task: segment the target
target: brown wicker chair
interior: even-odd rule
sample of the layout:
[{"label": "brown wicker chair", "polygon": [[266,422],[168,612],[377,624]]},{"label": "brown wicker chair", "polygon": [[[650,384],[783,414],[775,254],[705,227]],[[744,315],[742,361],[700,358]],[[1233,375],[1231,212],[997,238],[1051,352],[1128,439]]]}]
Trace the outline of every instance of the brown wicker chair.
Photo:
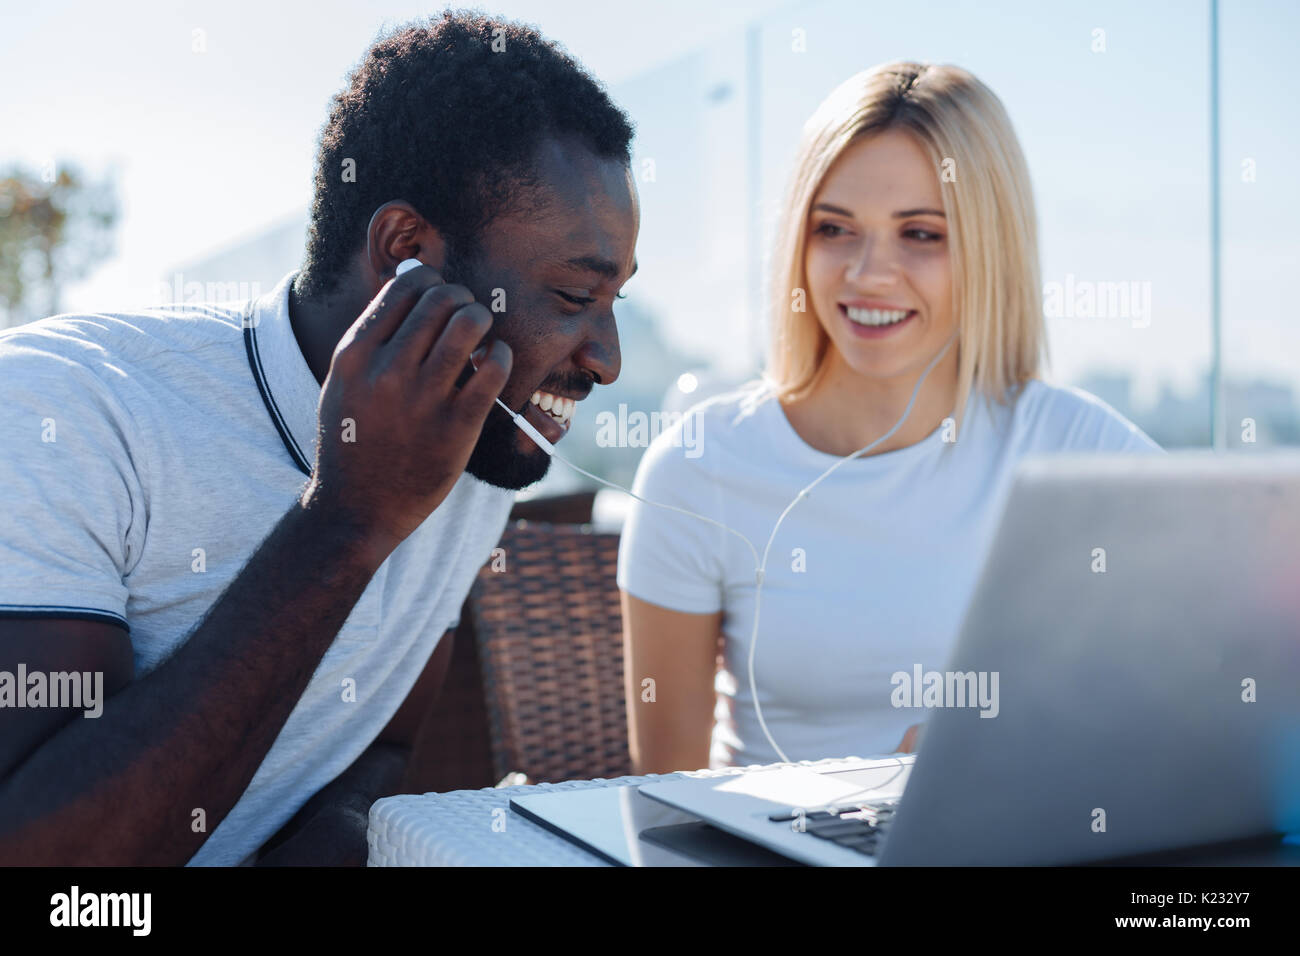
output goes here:
[{"label": "brown wicker chair", "polygon": [[[430,713],[412,761],[407,781],[413,793],[439,792],[490,787],[502,778],[495,769],[478,643],[473,624],[473,597],[467,595],[454,639],[451,658],[442,690]],[[588,491],[516,502],[509,518],[556,523],[584,524],[591,521],[596,492]]]},{"label": "brown wicker chair", "polygon": [[525,772],[532,783],[617,776],[631,773],[623,686],[622,621],[615,575],[619,535],[593,532],[583,526],[517,521],[506,528],[500,547],[504,548],[505,570],[494,570],[492,561],[481,570],[469,598],[489,717],[495,775]]},{"label": "brown wicker chair", "polygon": [[491,787],[501,778],[494,775],[487,710],[484,698],[477,643],[471,619],[470,603],[467,599],[462,609],[461,621],[455,630],[448,670],[439,696],[434,704],[422,730],[408,771],[407,786],[412,793],[440,792]]}]

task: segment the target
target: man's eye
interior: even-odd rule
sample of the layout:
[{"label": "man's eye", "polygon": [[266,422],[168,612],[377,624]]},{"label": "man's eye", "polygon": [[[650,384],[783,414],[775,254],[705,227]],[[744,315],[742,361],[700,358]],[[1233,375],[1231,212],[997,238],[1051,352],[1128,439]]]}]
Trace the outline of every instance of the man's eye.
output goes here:
[{"label": "man's eye", "polygon": [[589,297],[575,296],[564,292],[560,290],[554,290],[556,294],[566,301],[572,304],[583,306],[593,303],[596,299]]}]

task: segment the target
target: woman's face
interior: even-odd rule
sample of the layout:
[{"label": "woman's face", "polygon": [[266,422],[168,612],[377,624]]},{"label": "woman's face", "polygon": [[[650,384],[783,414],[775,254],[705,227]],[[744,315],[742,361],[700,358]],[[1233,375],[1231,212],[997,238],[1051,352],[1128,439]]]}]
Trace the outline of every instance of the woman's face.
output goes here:
[{"label": "woman's face", "polygon": [[862,377],[881,381],[905,375],[911,381],[940,350],[955,328],[948,235],[937,172],[925,152],[907,133],[889,129],[852,144],[833,164],[814,199],[807,226],[805,264],[810,304],[835,348],[828,359]]}]

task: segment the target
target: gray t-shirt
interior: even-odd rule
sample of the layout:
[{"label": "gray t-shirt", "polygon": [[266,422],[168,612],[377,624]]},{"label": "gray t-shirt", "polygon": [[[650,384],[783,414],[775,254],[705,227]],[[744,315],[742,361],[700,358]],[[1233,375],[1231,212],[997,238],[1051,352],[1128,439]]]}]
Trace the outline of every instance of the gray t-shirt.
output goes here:
[{"label": "gray t-shirt", "polygon": [[[129,628],[137,680],[147,675],[181,645],[300,494],[312,468],[320,387],[301,354],[288,319],[289,273],[272,292],[247,303],[188,305],[130,313],[63,315],[0,332],[0,482],[7,504],[0,512],[0,614],[96,618]],[[241,863],[290,819],[308,798],[349,766],[376,738],[404,700],[443,634],[455,625],[473,578],[499,539],[515,496],[464,473],[444,502],[385,562],[358,601],[242,797],[190,861],[192,865]]]}]

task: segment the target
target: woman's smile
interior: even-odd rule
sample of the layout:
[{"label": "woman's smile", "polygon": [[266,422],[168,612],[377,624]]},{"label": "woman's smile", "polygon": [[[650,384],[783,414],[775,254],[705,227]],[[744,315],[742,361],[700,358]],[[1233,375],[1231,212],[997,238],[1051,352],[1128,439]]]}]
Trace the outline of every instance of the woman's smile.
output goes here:
[{"label": "woman's smile", "polygon": [[840,302],[839,311],[847,322],[850,332],[856,336],[867,339],[877,339],[890,336],[911,325],[918,313],[915,309],[884,307],[870,307]]}]

